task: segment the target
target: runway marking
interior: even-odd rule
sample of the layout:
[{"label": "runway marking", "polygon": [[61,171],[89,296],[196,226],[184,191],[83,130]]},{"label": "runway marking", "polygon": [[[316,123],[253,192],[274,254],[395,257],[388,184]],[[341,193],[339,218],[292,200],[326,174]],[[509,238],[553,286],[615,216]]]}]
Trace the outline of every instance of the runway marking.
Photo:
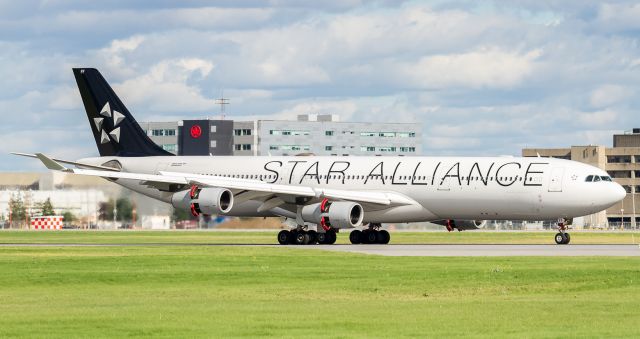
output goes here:
[{"label": "runway marking", "polygon": [[320,250],[389,256],[515,256],[640,256],[640,246],[636,245],[604,244],[580,245],[550,245],[532,244],[528,245],[490,244],[431,244],[367,245],[309,245],[305,246],[295,245],[259,244],[200,243],[0,243],[0,247],[128,247],[151,246],[195,246],[256,247],[286,248]]}]

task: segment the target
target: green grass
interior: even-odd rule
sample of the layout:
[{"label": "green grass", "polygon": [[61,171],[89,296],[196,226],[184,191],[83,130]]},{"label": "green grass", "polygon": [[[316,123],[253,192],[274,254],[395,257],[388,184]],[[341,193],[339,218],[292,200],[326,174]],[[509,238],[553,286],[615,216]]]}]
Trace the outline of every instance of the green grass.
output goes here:
[{"label": "green grass", "polygon": [[[228,337],[233,336],[260,337],[640,337],[640,258],[590,257],[567,258],[525,257],[490,258],[486,257],[388,257],[309,250],[302,247],[175,246],[62,247],[0,247],[0,337]],[[106,242],[105,238],[124,234],[135,237],[151,237],[154,242],[173,242],[176,237],[207,236],[212,232],[48,232],[84,243]],[[1,232],[2,242],[18,233],[23,241],[41,239],[43,232]]]},{"label": "green grass", "polygon": [[[276,230],[240,232],[236,231],[65,231],[5,231],[0,231],[0,243],[124,243],[128,244],[147,243],[177,243],[222,244],[276,244]],[[554,244],[554,232],[491,232],[479,231],[449,232],[392,232],[391,244]],[[640,232],[584,232],[572,231],[572,244],[640,244]],[[339,234],[338,243],[349,244],[348,231]]]}]

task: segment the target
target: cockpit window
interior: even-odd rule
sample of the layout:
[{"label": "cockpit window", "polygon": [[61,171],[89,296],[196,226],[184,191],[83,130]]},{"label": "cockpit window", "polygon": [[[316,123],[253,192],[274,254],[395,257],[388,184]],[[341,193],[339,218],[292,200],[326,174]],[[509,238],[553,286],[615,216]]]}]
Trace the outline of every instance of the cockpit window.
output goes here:
[{"label": "cockpit window", "polygon": [[602,181],[607,181],[611,182],[612,180],[613,179],[609,176],[601,176],[600,179],[601,177]]},{"label": "cockpit window", "polygon": [[593,182],[597,182],[601,181],[600,177],[596,175],[595,175],[593,179]]},{"label": "cockpit window", "polygon": [[585,181],[587,182],[591,182],[593,181],[593,177],[595,176],[591,175],[588,175],[590,176],[587,176]]}]

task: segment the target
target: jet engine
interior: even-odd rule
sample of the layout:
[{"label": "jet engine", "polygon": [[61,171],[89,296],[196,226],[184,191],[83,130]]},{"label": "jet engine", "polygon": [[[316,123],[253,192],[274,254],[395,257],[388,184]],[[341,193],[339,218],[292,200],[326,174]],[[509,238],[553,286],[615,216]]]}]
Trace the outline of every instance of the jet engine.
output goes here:
[{"label": "jet engine", "polygon": [[302,208],[301,214],[304,221],[319,224],[323,229],[328,230],[331,228],[352,228],[360,226],[363,220],[364,214],[363,208],[360,204],[353,202],[331,202],[325,199],[320,203],[307,205]]},{"label": "jet engine", "polygon": [[201,188],[195,185],[189,190],[181,191],[172,195],[172,205],[177,208],[185,209],[189,209],[194,216],[197,216],[201,214],[208,215],[215,215],[228,213],[232,209],[234,200],[232,192],[230,190],[223,188],[209,187]]},{"label": "jet engine", "polygon": [[486,220],[440,220],[440,221],[433,222],[440,225],[446,226],[449,231],[456,229],[460,231],[465,230],[473,230],[482,229],[486,226],[487,222]]}]

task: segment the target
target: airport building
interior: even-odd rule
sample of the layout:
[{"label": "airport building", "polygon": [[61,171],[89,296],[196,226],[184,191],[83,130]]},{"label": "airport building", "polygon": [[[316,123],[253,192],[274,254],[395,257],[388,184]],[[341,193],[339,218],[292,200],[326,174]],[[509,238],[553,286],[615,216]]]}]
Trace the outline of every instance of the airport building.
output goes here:
[{"label": "airport building", "polygon": [[308,153],[331,156],[366,155],[420,155],[422,150],[421,141],[421,123],[383,123],[361,122],[341,122],[339,116],[331,114],[306,114],[298,116],[296,121],[270,120],[238,121],[205,119],[199,120],[185,120],[174,122],[141,122],[141,126],[152,140],[168,151],[180,155],[274,155],[294,155]]},{"label": "airport building", "polygon": [[640,212],[640,128],[635,128],[631,131],[626,133],[613,135],[613,148],[600,145],[578,146],[573,146],[565,148],[529,148],[521,150],[524,157],[551,157],[582,162],[598,167],[608,172],[612,178],[626,189],[628,195],[622,202],[611,207],[605,211],[585,217],[584,222],[585,227],[600,227],[608,225],[615,227],[621,226],[636,229],[640,224],[640,218],[636,213]]}]

